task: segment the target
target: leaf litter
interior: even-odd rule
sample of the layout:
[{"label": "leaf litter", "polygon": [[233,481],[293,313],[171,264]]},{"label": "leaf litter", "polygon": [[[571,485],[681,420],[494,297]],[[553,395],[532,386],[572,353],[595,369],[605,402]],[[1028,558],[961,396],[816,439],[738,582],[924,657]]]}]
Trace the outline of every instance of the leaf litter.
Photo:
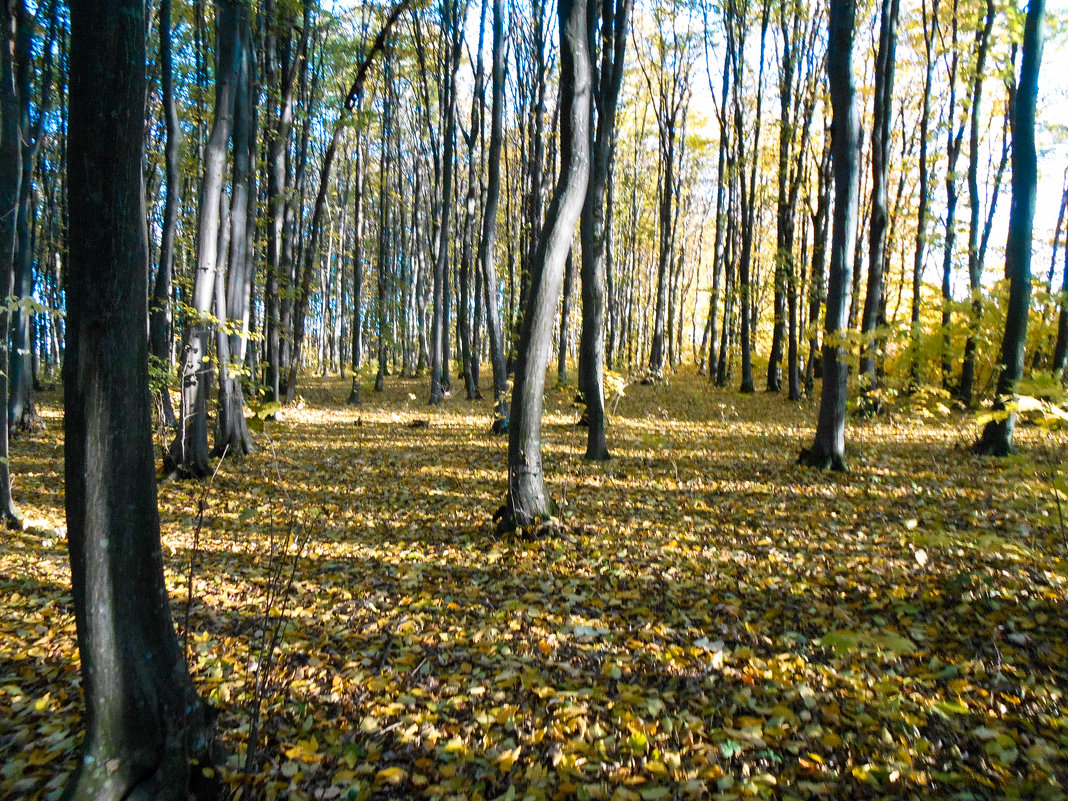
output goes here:
[{"label": "leaf litter", "polygon": [[[1034,469],[1064,442],[1034,430],[1020,431],[1023,457],[1005,464],[969,455],[975,424],[964,417],[907,413],[849,426],[851,474],[826,474],[795,466],[796,454],[811,438],[816,401],[795,405],[773,396],[738,397],[685,373],[659,385],[630,388],[609,423],[610,463],[587,464],[571,393],[551,389],[547,396],[545,459],[552,493],[561,506],[560,535],[531,540],[495,536],[490,517],[503,495],[506,441],[490,435],[486,405],[453,398],[440,408],[423,406],[424,382],[400,379],[359,407],[343,406],[347,381],[309,381],[304,400],[267,424],[254,456],[224,463],[211,485],[171,482],[160,487],[164,550],[176,622],[184,625],[194,538],[196,543],[187,646],[196,687],[219,711],[220,781],[243,798],[603,799],[641,801],[663,798],[1064,798],[1068,771],[1066,567],[1048,471]],[[76,763],[82,705],[62,516],[61,412],[47,396],[48,431],[12,444],[15,493],[32,526],[4,537],[0,560],[0,798],[55,799]]]}]

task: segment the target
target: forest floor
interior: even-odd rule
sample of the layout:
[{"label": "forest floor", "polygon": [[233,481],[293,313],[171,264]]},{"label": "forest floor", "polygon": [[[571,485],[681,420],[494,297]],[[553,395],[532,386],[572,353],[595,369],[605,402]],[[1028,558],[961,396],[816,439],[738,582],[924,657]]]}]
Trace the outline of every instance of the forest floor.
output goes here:
[{"label": "forest floor", "polygon": [[[345,406],[349,381],[306,379],[302,401],[258,433],[259,453],[223,463],[211,483],[168,482],[159,487],[164,546],[174,614],[198,689],[219,709],[219,741],[228,756],[217,775],[244,798],[662,799],[671,798],[1065,798],[1068,770],[1068,562],[1049,465],[1063,458],[1066,439],[1031,426],[1018,430],[1021,457],[1002,462],[971,456],[975,418],[929,404],[848,426],[850,474],[823,473],[795,465],[800,448],[811,443],[817,402],[721,391],[686,372],[655,386],[629,385],[609,421],[610,463],[587,464],[573,389],[547,391],[545,463],[562,519],[557,535],[530,540],[495,535],[491,515],[504,499],[506,440],[489,434],[489,404],[453,397],[437,409],[426,406],[427,380],[393,379],[383,395],[365,388],[362,407]],[[15,497],[32,525],[0,540],[0,798],[55,798],[76,762],[82,708],[62,513],[61,410],[56,392],[42,398],[47,430],[13,442]],[[251,729],[255,732],[254,773],[242,774]]]}]

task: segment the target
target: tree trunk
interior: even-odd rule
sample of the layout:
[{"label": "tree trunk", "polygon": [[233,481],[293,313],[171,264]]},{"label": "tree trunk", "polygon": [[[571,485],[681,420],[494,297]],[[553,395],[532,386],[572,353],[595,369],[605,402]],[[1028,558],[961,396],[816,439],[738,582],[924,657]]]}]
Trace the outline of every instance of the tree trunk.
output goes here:
[{"label": "tree trunk", "polygon": [[881,21],[875,71],[874,119],[871,142],[872,178],[871,201],[871,216],[869,232],[869,264],[865,300],[861,319],[862,351],[860,366],[860,383],[865,405],[869,411],[874,411],[880,405],[869,393],[876,388],[876,362],[877,344],[875,332],[884,292],[884,267],[886,260],[887,196],[886,186],[889,155],[898,21],[900,0],[882,0]]},{"label": "tree trunk", "polygon": [[[1064,264],[1062,272],[1061,298],[1058,304],[1059,308],[1056,341],[1052,363],[1052,370],[1054,377],[1058,380],[1063,380],[1065,369],[1068,364],[1068,304],[1065,300],[1068,295],[1068,241],[1064,249]],[[1065,220],[1068,209],[1068,171],[1065,172],[1065,180],[1057,226],[1058,234]],[[1058,243],[1058,237],[1055,236],[1050,270],[1051,278],[1056,266]]]},{"label": "tree trunk", "polygon": [[921,379],[920,342],[922,335],[920,312],[922,280],[927,241],[927,217],[929,209],[929,172],[928,153],[933,67],[933,44],[937,34],[939,0],[932,0],[931,12],[928,25],[926,0],[922,0],[921,8],[925,56],[925,72],[922,108],[920,123],[920,141],[918,203],[912,282],[912,292],[910,326],[910,368],[909,391],[913,392],[919,387]]},{"label": "tree trunk", "polygon": [[[363,351],[363,287],[364,283],[363,242],[365,219],[364,205],[366,178],[362,129],[357,126],[355,148],[354,181],[354,231],[351,342],[352,387],[347,402],[353,406],[361,403],[360,386]],[[357,119],[362,114],[362,95],[357,100],[356,111]]]},{"label": "tree trunk", "polygon": [[[34,188],[34,165],[43,140],[43,122],[50,102],[52,73],[52,41],[55,36],[57,2],[53,0],[49,5],[50,18],[48,40],[43,45],[41,88],[37,120],[31,120],[31,106],[35,17],[26,7],[25,0],[15,2],[16,26],[14,49],[14,76],[19,108],[19,131],[21,146],[21,179],[19,185],[19,202],[16,223],[16,244],[14,268],[14,296],[20,300],[32,301],[35,286],[32,228]],[[11,430],[26,431],[44,427],[34,402],[32,321],[33,311],[19,306],[11,313],[10,332],[8,417]]]},{"label": "tree trunk", "polygon": [[66,512],[73,596],[86,709],[84,753],[65,795],[73,801],[108,801],[137,798],[178,801],[188,796],[191,758],[210,768],[204,707],[193,688],[172,622],[163,573],[152,448],[148,377],[146,265],[148,260],[141,190],[145,98],[143,4],[137,0],[75,0],[71,5],[69,164],[70,246],[67,361],[64,372]]},{"label": "tree trunk", "polygon": [[999,416],[986,424],[976,448],[979,453],[996,456],[1006,456],[1013,452],[1012,439],[1016,415],[1010,404],[1023,371],[1031,282],[1030,264],[1037,185],[1037,156],[1035,140],[1035,117],[1038,77],[1042,57],[1044,0],[1029,0],[1025,25],[1022,60],[1016,100],[1013,107],[1012,196],[1006,252],[1006,275],[1011,283],[1004,334],[999,362],[1001,367],[994,410]]},{"label": "tree trunk", "polygon": [[241,378],[244,360],[242,351],[247,340],[253,272],[252,251],[254,238],[249,222],[255,219],[256,204],[255,169],[256,149],[255,114],[255,60],[251,45],[252,34],[248,8],[241,6],[239,24],[243,37],[239,58],[233,129],[233,166],[231,208],[231,244],[225,285],[221,269],[217,269],[215,294],[216,314],[227,323],[216,332],[219,379],[215,455],[246,456],[254,451],[254,444],[244,416],[244,400]]},{"label": "tree trunk", "polygon": [[523,316],[510,414],[507,501],[496,516],[503,531],[528,528],[551,518],[557,509],[545,486],[541,452],[541,423],[545,374],[552,347],[552,329],[562,281],[562,272],[582,209],[589,177],[589,140],[591,80],[586,31],[586,0],[560,0],[558,7],[561,48],[560,101],[561,117],[560,173],[534,258],[527,309]]},{"label": "tree trunk", "polygon": [[[21,177],[21,152],[18,121],[18,100],[14,82],[14,72],[10,47],[0,47],[0,142],[0,288],[8,298],[13,290],[17,216],[19,209],[19,192]],[[23,521],[13,502],[11,491],[9,452],[9,430],[7,414],[0,414],[0,516],[8,527],[21,528]],[[10,318],[6,304],[0,304],[0,405],[0,409],[7,409],[8,385],[9,339],[8,335]],[[4,11],[5,31],[10,24],[11,15]]]},{"label": "tree trunk", "polygon": [[857,219],[859,165],[857,152],[858,114],[853,67],[853,45],[856,8],[855,0],[832,0],[830,8],[830,29],[827,61],[829,90],[832,107],[832,160],[835,194],[827,301],[823,349],[823,383],[817,428],[812,448],[801,452],[800,461],[811,466],[846,471],[845,448],[845,425],[848,375],[845,350],[841,341],[847,319]]},{"label": "tree trunk", "polygon": [[[633,0],[600,0],[600,65],[594,76],[592,100],[596,120],[591,151],[590,177],[581,217],[581,274],[582,312],[578,372],[579,388],[586,406],[587,434],[586,459],[602,461],[609,458],[606,439],[604,406],[605,314],[604,304],[607,252],[607,219],[612,199],[606,192],[615,137],[617,109],[623,74],[627,33]],[[586,30],[591,40],[591,68],[595,62],[594,30]],[[593,20],[594,3],[587,10],[587,20]]]},{"label": "tree trunk", "polygon": [[983,27],[978,34],[977,55],[972,84],[971,97],[968,184],[970,210],[968,244],[969,283],[971,303],[959,392],[960,399],[967,406],[971,406],[973,401],[976,351],[976,334],[982,312],[982,264],[979,251],[980,227],[980,197],[978,179],[979,148],[981,131],[980,119],[985,68],[996,10],[994,0],[986,0],[986,15]]},{"label": "tree trunk", "polygon": [[487,164],[488,173],[486,195],[478,253],[485,304],[487,334],[493,375],[494,399],[494,431],[503,432],[508,430],[507,381],[507,370],[502,327],[497,273],[495,267],[496,219],[500,190],[501,156],[502,152],[505,78],[504,27],[503,0],[493,0],[492,71],[490,116],[491,120]]},{"label": "tree trunk", "polygon": [[160,391],[162,422],[166,427],[174,427],[176,423],[169,387],[171,341],[173,337],[173,317],[171,301],[174,271],[174,242],[177,229],[179,209],[178,159],[181,136],[175,101],[171,32],[172,0],[161,0],[159,15],[159,45],[162,101],[166,135],[166,143],[164,152],[166,189],[159,261],[150,308],[150,353],[154,360],[155,369],[161,373],[164,379]]},{"label": "tree trunk", "polygon": [[942,321],[941,382],[944,389],[950,389],[952,380],[951,349],[952,297],[951,279],[956,235],[956,212],[959,196],[956,171],[962,144],[965,122],[963,114],[959,128],[955,128],[956,95],[958,66],[958,0],[953,0],[952,21],[950,49],[951,56],[949,77],[950,93],[948,105],[947,154],[945,185],[946,190],[945,235],[943,254],[942,287]]},{"label": "tree trunk", "polygon": [[212,374],[210,355],[210,314],[216,291],[216,272],[219,268],[219,238],[226,171],[226,155],[233,119],[237,70],[243,44],[238,3],[233,0],[216,0],[216,46],[218,53],[214,120],[205,150],[204,178],[201,184],[197,239],[197,265],[194,278],[191,314],[196,315],[187,323],[181,369],[181,404],[178,431],[170,447],[168,467],[184,477],[203,478],[209,474],[207,434],[207,400]]}]

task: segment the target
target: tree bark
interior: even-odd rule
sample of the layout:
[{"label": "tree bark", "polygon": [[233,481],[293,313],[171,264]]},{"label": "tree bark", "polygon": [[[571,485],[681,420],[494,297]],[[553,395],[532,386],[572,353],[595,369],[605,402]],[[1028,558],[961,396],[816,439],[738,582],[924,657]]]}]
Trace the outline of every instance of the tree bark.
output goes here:
[{"label": "tree bark", "polygon": [[918,203],[912,282],[912,291],[910,325],[910,366],[909,391],[913,392],[919,387],[921,379],[920,345],[922,334],[920,315],[922,280],[927,241],[927,217],[929,209],[929,168],[928,153],[933,67],[933,44],[937,35],[939,0],[932,0],[929,26],[926,0],[922,0],[921,7],[925,56],[925,72],[922,107],[920,122],[920,139]]},{"label": "tree bark", "polygon": [[156,369],[163,372],[164,378],[160,391],[162,422],[167,427],[174,427],[176,423],[169,387],[171,341],[174,335],[171,300],[174,271],[174,245],[179,213],[179,185],[178,162],[181,136],[175,100],[171,32],[172,0],[161,0],[158,22],[162,105],[166,132],[165,157],[165,199],[159,260],[150,307],[150,354],[154,358]]},{"label": "tree bark", "polygon": [[505,75],[503,0],[493,0],[492,69],[490,119],[490,136],[487,158],[487,186],[478,253],[485,304],[486,322],[493,378],[494,396],[494,431],[503,432],[508,430],[507,369],[501,318],[498,281],[495,260],[497,213],[500,190],[501,159],[502,155]]},{"label": "tree bark", "polygon": [[986,62],[996,11],[994,0],[986,0],[986,13],[984,25],[977,35],[977,56],[974,71],[971,95],[968,184],[970,210],[968,244],[969,285],[971,301],[959,392],[960,399],[967,407],[973,403],[976,353],[977,349],[976,334],[982,311],[982,287],[981,283],[983,264],[980,258],[979,244],[980,236],[980,197],[978,179],[979,148],[981,132],[980,119]]},{"label": "tree bark", "polygon": [[875,71],[875,90],[871,156],[872,167],[871,212],[869,235],[869,264],[865,299],[861,321],[862,347],[860,366],[860,382],[863,401],[869,411],[874,411],[879,405],[870,393],[876,389],[876,356],[878,348],[875,332],[884,292],[884,267],[886,260],[887,196],[886,188],[889,154],[898,21],[900,0],[882,0],[881,21]]},{"label": "tree bark", "polygon": [[587,442],[585,458],[602,462],[609,457],[605,429],[604,388],[605,333],[606,221],[611,196],[605,195],[615,139],[617,109],[624,68],[627,33],[633,0],[602,0],[599,4],[594,2],[587,9],[589,28],[591,69],[595,63],[594,11],[600,7],[600,64],[593,74],[592,110],[596,117],[591,148],[591,162],[589,182],[581,216],[581,271],[582,317],[579,350],[578,378],[579,388],[586,406]]},{"label": "tree bark", "polygon": [[220,267],[219,237],[223,207],[222,201],[226,174],[226,156],[233,120],[237,72],[243,44],[238,3],[233,0],[216,0],[216,46],[218,53],[214,120],[205,150],[205,162],[198,217],[197,248],[197,265],[194,277],[191,310],[194,317],[187,323],[181,369],[181,402],[178,431],[170,446],[168,467],[184,477],[205,478],[210,473],[207,437],[207,398],[213,372],[209,352],[211,326],[209,320],[216,291],[216,272]]},{"label": "tree bark", "polygon": [[[34,189],[34,165],[43,140],[43,123],[50,103],[52,76],[52,43],[56,29],[56,0],[48,3],[49,23],[48,41],[43,43],[41,88],[36,121],[31,118],[31,106],[35,15],[29,11],[24,0],[17,0],[16,6],[16,29],[14,47],[14,75],[19,108],[19,132],[22,152],[20,161],[22,174],[19,186],[19,209],[16,221],[16,245],[14,269],[14,296],[23,301],[32,301],[35,286],[33,243],[31,231]],[[10,332],[8,417],[11,430],[26,431],[44,427],[34,402],[32,320],[34,312],[19,305],[11,315]],[[45,10],[39,6],[38,14]]]},{"label": "tree bark", "polygon": [[841,340],[847,319],[857,220],[859,166],[857,153],[858,113],[853,66],[853,45],[856,10],[855,0],[831,0],[829,21],[828,78],[832,109],[832,166],[834,175],[835,197],[823,349],[823,383],[817,428],[812,448],[801,452],[800,462],[823,469],[846,470],[845,447],[845,425],[848,374],[845,349]]},{"label": "tree bark", "polygon": [[1023,370],[1031,286],[1030,264],[1037,185],[1037,154],[1035,140],[1035,114],[1038,90],[1038,78],[1042,57],[1044,0],[1029,0],[1025,25],[1022,60],[1016,98],[1013,108],[1012,195],[1006,251],[1006,275],[1011,285],[999,362],[1001,369],[997,385],[997,398],[993,407],[999,417],[987,423],[976,446],[977,453],[995,456],[1007,456],[1013,452],[1012,438],[1017,415],[1010,405]]},{"label": "tree bark", "polygon": [[534,258],[527,309],[522,321],[510,415],[507,501],[497,514],[500,530],[525,529],[550,519],[557,509],[545,486],[541,452],[541,423],[545,374],[552,347],[552,328],[561,289],[563,269],[582,209],[589,178],[589,140],[591,80],[586,31],[586,0],[559,0],[558,11],[561,47],[560,101],[561,117],[560,173]]},{"label": "tree bark", "polygon": [[[6,33],[0,52],[0,148],[0,288],[6,298],[13,293],[17,219],[19,211],[19,193],[21,178],[21,152],[18,121],[18,100],[15,85],[11,50]],[[7,527],[22,528],[23,520],[12,499],[9,454],[9,434],[8,415],[0,413],[0,516]],[[6,410],[8,395],[9,331],[10,316],[5,303],[0,305],[0,405],[0,409]],[[11,18],[10,11],[4,11],[5,31],[9,30]]]},{"label": "tree bark", "polygon": [[140,0],[75,0],[71,4],[69,163],[70,245],[67,360],[64,371],[66,511],[73,595],[86,708],[84,753],[65,795],[73,801],[114,801],[137,798],[177,801],[188,796],[191,758],[210,766],[205,708],[192,686],[173,626],[163,574],[152,447],[148,373],[146,266],[148,259],[141,191],[141,170],[144,124],[144,6]]}]

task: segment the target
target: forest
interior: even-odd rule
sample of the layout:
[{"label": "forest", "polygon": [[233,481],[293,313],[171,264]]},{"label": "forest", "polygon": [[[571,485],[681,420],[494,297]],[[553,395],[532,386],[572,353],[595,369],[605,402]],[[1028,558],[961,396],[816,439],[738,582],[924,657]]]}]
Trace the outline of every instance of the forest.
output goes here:
[{"label": "forest", "polygon": [[542,799],[1065,798],[1068,784],[1068,438],[1068,79],[1058,67],[1068,47],[1068,7],[1043,0],[386,0],[8,0],[0,75],[0,403],[0,799],[204,801],[211,799]]}]

